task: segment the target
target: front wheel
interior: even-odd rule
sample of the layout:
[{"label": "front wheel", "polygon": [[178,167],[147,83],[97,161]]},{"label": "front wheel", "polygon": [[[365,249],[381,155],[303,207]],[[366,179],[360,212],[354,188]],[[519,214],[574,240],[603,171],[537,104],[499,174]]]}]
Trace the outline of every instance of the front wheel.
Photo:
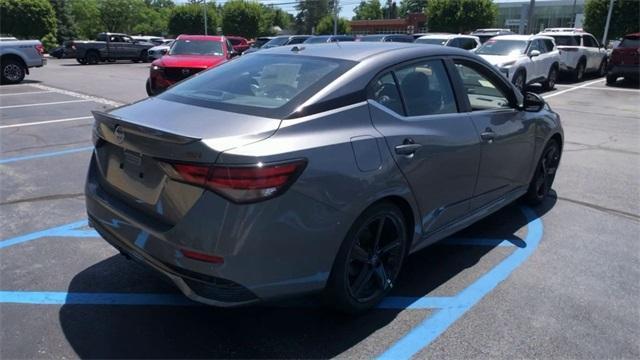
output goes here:
[{"label": "front wheel", "polygon": [[579,62],[574,72],[573,77],[575,82],[579,82],[583,80],[585,69],[585,64],[582,60],[581,62]]},{"label": "front wheel", "polygon": [[407,252],[408,238],[408,233],[404,216],[398,207],[390,203],[383,202],[372,206],[363,213],[355,222],[346,237],[335,260],[326,291],[326,297],[330,304],[342,311],[349,313],[357,313],[365,311],[377,305],[391,289],[399,273]]},{"label": "front wheel", "polygon": [[527,192],[525,195],[525,200],[531,205],[538,205],[546,199],[553,184],[560,159],[560,146],[556,140],[551,140],[546,146],[536,167],[534,175]]},{"label": "front wheel", "polygon": [[25,76],[26,72],[25,67],[18,61],[14,59],[9,58],[9,59],[2,60],[0,67],[0,79],[2,83],[7,84],[14,84],[22,82]]},{"label": "front wheel", "polygon": [[522,71],[518,71],[514,76],[512,80],[512,83],[522,92],[524,92],[525,84],[525,73]]},{"label": "front wheel", "polygon": [[148,95],[148,96],[152,96],[156,95],[152,88],[151,84],[151,80],[149,78],[146,83],[146,91]]},{"label": "front wheel", "polygon": [[550,69],[546,80],[543,84],[543,86],[546,90],[550,90],[554,89],[558,74],[558,70],[555,66]]},{"label": "front wheel", "polygon": [[86,58],[76,58],[76,60],[79,64],[86,65],[87,63]]},{"label": "front wheel", "polygon": [[601,62],[601,63],[598,70],[598,76],[601,77],[605,76],[607,73],[607,60],[605,59],[604,58]]},{"label": "front wheel", "polygon": [[616,83],[618,77],[617,75],[609,74],[606,77],[606,84],[608,85],[612,85]]}]

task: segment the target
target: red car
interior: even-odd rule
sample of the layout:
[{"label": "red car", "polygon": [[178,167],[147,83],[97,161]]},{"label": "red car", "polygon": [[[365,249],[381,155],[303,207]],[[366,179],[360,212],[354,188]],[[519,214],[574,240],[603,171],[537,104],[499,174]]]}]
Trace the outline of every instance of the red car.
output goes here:
[{"label": "red car", "polygon": [[151,65],[150,76],[146,84],[147,95],[151,96],[156,95],[175,83],[191,76],[203,70],[220,65],[238,54],[233,48],[229,40],[223,36],[185,35],[180,35],[176,40],[166,55],[156,60]]},{"label": "red car", "polygon": [[609,62],[606,80],[607,84],[614,84],[620,76],[625,78],[625,80],[630,79],[638,81],[640,77],[640,33],[627,34],[617,47],[612,52]]},{"label": "red car", "polygon": [[250,47],[250,43],[244,37],[236,36],[226,36],[226,37],[231,43],[234,49],[237,53],[241,54]]}]

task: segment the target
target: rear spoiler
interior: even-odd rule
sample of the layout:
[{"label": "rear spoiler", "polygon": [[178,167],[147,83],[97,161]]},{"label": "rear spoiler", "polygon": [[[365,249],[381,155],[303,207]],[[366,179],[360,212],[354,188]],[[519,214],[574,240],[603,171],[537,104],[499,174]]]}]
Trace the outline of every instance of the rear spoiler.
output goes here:
[{"label": "rear spoiler", "polygon": [[[141,138],[147,138],[181,145],[201,140],[201,139],[187,136],[175,134],[136,124],[133,122],[125,120],[120,117],[100,111],[91,111],[95,120],[94,129],[96,135],[110,142],[115,143],[123,142],[118,137],[124,138],[127,134],[131,134]],[[116,134],[116,128],[121,129]]]}]

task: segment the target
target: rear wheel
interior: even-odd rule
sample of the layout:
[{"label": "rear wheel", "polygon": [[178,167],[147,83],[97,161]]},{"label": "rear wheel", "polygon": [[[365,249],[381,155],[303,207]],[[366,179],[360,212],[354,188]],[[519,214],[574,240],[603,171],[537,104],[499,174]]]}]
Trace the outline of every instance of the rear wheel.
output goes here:
[{"label": "rear wheel", "polygon": [[100,59],[100,57],[98,53],[94,51],[92,51],[86,54],[86,63],[90,65],[95,65],[99,63]]},{"label": "rear wheel", "polygon": [[88,64],[87,63],[86,58],[76,58],[76,61],[81,64],[84,65]]},{"label": "rear wheel", "polygon": [[560,159],[560,146],[556,140],[551,140],[547,145],[544,150],[535,171],[533,178],[525,195],[525,200],[531,205],[537,205],[543,202],[546,198],[553,184]]},{"label": "rear wheel", "polygon": [[607,72],[607,60],[605,59],[604,58],[601,62],[601,63],[598,70],[598,76],[601,77],[605,76]]},{"label": "rear wheel", "polygon": [[140,54],[140,56],[139,60],[142,62],[148,62],[149,60],[148,51],[146,50],[142,50]]},{"label": "rear wheel", "polygon": [[356,220],[345,239],[336,258],[326,291],[327,300],[335,307],[347,313],[358,313],[374,307],[391,289],[401,269],[407,249],[408,240],[406,223],[402,213],[394,204],[383,202],[372,206],[368,209]]},{"label": "rear wheel", "polygon": [[585,69],[585,65],[584,61],[581,60],[578,64],[575,70],[573,75],[574,81],[579,82],[583,80]]},{"label": "rear wheel", "polygon": [[26,72],[24,65],[19,61],[12,58],[2,59],[0,66],[0,79],[2,83],[7,84],[13,84],[20,83],[24,79]]},{"label": "rear wheel", "polygon": [[617,80],[618,76],[617,75],[609,74],[606,77],[606,84],[611,85],[615,84]]}]

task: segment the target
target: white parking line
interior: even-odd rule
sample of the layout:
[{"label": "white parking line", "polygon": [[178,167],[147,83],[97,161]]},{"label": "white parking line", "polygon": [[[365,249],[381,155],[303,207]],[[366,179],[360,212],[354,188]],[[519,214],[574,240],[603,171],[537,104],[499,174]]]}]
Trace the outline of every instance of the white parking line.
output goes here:
[{"label": "white parking line", "polygon": [[78,99],[80,100],[73,100],[54,102],[43,103],[39,103],[27,104],[19,105],[1,106],[0,109],[18,108],[21,107],[42,106],[53,105],[69,103],[85,102],[89,102],[94,100],[82,99]]},{"label": "white parking line", "polygon": [[37,91],[29,92],[11,93],[0,93],[0,96],[9,96],[22,95],[39,94],[46,93],[50,93],[54,91],[48,90],[44,91]]},{"label": "white parking line", "polygon": [[27,123],[21,123],[17,124],[5,125],[0,126],[0,129],[8,128],[21,127],[46,124],[63,122],[74,121],[82,120],[87,119],[91,119],[94,117],[90,116],[86,116],[84,117],[80,117],[61,119],[43,121]]},{"label": "white parking line", "polygon": [[44,90],[53,91],[53,92],[70,96],[98,103],[114,107],[121,106],[125,104],[103,98],[84,94],[67,90],[60,89],[39,84],[33,84],[33,86],[39,89]]},{"label": "white parking line", "polygon": [[546,99],[555,96],[586,87],[597,83],[605,81],[605,79],[599,79],[594,81],[593,81],[577,86],[564,90],[562,90],[558,92],[552,93],[542,97]]},{"label": "white parking line", "polygon": [[596,90],[602,90],[606,91],[608,90],[613,91],[632,92],[640,94],[640,90],[638,89],[626,89],[622,88],[602,87],[588,87],[585,89]]}]

